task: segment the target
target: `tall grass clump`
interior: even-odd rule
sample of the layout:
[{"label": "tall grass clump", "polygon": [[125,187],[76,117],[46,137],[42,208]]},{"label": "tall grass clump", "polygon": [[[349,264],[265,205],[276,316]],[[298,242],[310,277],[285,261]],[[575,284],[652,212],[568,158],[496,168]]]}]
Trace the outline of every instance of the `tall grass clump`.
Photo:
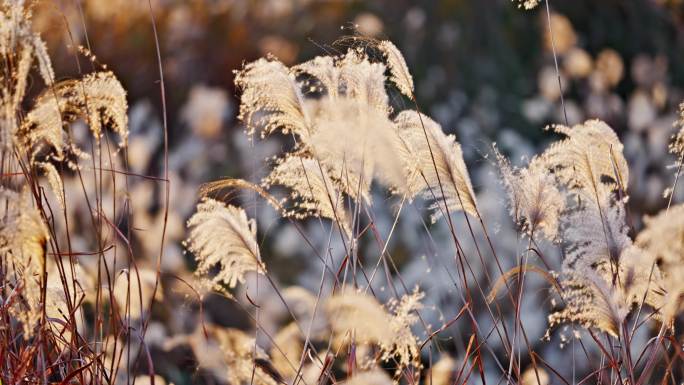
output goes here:
[{"label": "tall grass clump", "polygon": [[[158,278],[154,270],[133,262],[134,247],[129,240],[131,229],[125,154],[128,138],[128,106],[126,92],[114,74],[98,63],[94,55],[82,46],[76,54],[80,76],[60,81],[55,74],[44,41],[32,29],[32,5],[21,1],[5,0],[0,5],[0,223],[0,384],[34,383],[119,383],[127,380],[139,360],[150,299]],[[138,363],[139,371],[149,367]]]},{"label": "tall grass clump", "polygon": [[[684,379],[681,324],[684,294],[684,203],[674,201],[684,155],[684,104],[669,149],[675,160],[672,186],[665,191],[664,210],[639,220],[630,214],[630,197],[635,183],[621,138],[606,121],[591,118],[572,124],[565,122],[544,127],[550,145],[521,164],[493,142],[483,160],[493,170],[515,234],[515,254],[500,251],[502,237],[483,196],[495,193],[479,186],[476,172],[466,164],[468,147],[420,108],[410,67],[399,49],[390,41],[358,36],[341,38],[327,54],[292,66],[269,54],[234,71],[240,102],[238,117],[251,150],[269,143],[274,152],[251,179],[225,178],[203,184],[193,214],[169,218],[170,180],[165,133],[162,167],[129,155],[128,98],[122,83],[83,46],[74,55],[79,76],[57,81],[45,43],[31,28],[32,7],[22,1],[0,0],[0,357],[0,385],[26,383],[128,384],[161,381],[156,368],[191,382],[210,372],[211,382],[230,385],[425,384],[675,384]],[[185,319],[170,306],[152,306],[164,298],[161,282],[167,225],[181,238],[195,275],[169,273],[165,276],[196,311]],[[295,235],[309,270],[316,272],[313,284],[297,286],[295,277],[277,276],[278,266],[270,236],[286,229]],[[416,273],[402,267],[440,253],[449,256]],[[174,354],[193,362],[186,377],[165,360]],[[163,189],[165,193],[156,214],[142,203]],[[163,168],[164,178],[129,172],[129,160],[136,171]],[[241,328],[216,316],[221,311],[243,320]],[[197,105],[202,105],[202,95],[225,98],[224,93],[200,88]],[[425,241],[424,255],[415,255],[406,243]],[[222,118],[214,115],[203,131],[214,134]],[[564,109],[561,73],[555,64],[559,102]],[[176,332],[167,334],[156,318],[163,314]],[[542,3],[535,0],[517,0],[516,5],[529,10]],[[163,109],[166,114],[161,55],[158,50]],[[530,311],[544,314],[543,326],[530,321]],[[200,121],[203,113],[188,108],[181,114]],[[448,294],[430,292],[438,283],[448,287]],[[411,220],[411,234],[396,230]],[[556,45],[550,32],[549,43],[555,59]],[[530,297],[544,304],[530,309]],[[286,274],[301,268],[292,263]]]},{"label": "tall grass clump", "polygon": [[[629,167],[619,137],[607,123],[594,118],[573,126],[557,124],[546,128],[561,137],[523,166],[514,166],[494,145],[492,149],[512,218],[527,246],[512,262],[496,252],[457,138],[444,132],[438,123],[418,110],[411,75],[399,50],[390,42],[356,37],[342,39],[343,51],[288,67],[273,57],[258,59],[236,73],[236,84],[241,91],[240,116],[249,139],[260,141],[276,135],[289,144],[270,161],[269,172],[257,183],[227,178],[205,185],[201,192],[220,201],[205,198],[188,224],[193,230],[187,244],[200,265],[220,263],[217,271],[198,270],[201,279],[223,280],[222,289],[235,289],[235,281],[245,282],[244,274],[254,270],[267,278],[251,282],[245,293],[273,290],[278,293],[287,291],[268,274],[268,256],[258,252],[253,219],[245,219],[245,212],[220,203],[225,190],[245,189],[272,206],[276,214],[296,227],[323,269],[318,293],[309,293],[304,317],[290,308],[291,324],[262,340],[272,349],[266,359],[276,364],[270,378],[287,383],[472,383],[487,382],[524,383],[570,383],[569,370],[547,361],[538,341],[530,341],[521,309],[528,274],[538,275],[546,282],[550,303],[547,308],[546,343],[580,344],[582,353],[568,352],[568,356],[589,368],[580,382],[644,384],[676,377],[679,348],[671,343],[679,337],[676,319],[682,308],[678,269],[681,265],[679,205],[670,207],[637,229],[629,218]],[[405,205],[426,208],[434,227],[446,222],[453,249],[454,283],[464,303],[454,318],[436,326],[425,323],[422,289],[403,286],[400,273],[387,248]],[[384,235],[376,225],[373,212],[378,198],[391,202],[396,208],[392,228]],[[455,358],[436,338],[455,324],[465,336]],[[329,234],[321,253],[307,230],[313,221]],[[380,293],[373,280],[379,269],[390,291]],[[259,329],[259,298],[247,297],[254,308],[257,334]],[[227,209],[243,219],[215,222]],[[377,242],[379,255],[367,256],[366,242]],[[238,247],[241,257],[218,258]],[[674,140],[671,151],[680,154],[680,134]],[[637,334],[650,337],[647,343],[635,343]],[[342,259],[333,258],[333,247],[341,248]],[[279,294],[279,299],[288,309],[289,299]],[[223,235],[234,241],[224,245]],[[214,234],[226,225],[232,229]],[[228,224],[240,222],[239,230]],[[416,109],[399,109],[410,104]]]}]

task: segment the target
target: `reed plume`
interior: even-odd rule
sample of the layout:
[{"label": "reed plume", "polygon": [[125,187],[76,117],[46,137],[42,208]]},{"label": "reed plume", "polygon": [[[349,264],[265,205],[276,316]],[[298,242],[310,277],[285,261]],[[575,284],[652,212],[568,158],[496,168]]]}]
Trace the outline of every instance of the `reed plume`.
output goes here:
[{"label": "reed plume", "polygon": [[38,97],[33,108],[27,115],[17,135],[17,139],[21,147],[30,149],[32,159],[46,146],[53,150],[55,159],[62,160],[66,151],[70,150],[78,155],[84,154],[73,143],[65,142],[66,135],[64,129],[65,125],[81,117],[87,122],[94,138],[99,141],[104,133],[102,127],[108,127],[119,136],[118,146],[122,147],[126,144],[128,133],[126,93],[121,84],[111,72],[97,72],[86,75],[83,79],[63,81],[55,84]]},{"label": "reed plume", "polygon": [[47,227],[33,203],[32,198],[28,190],[24,190],[20,193],[2,188],[0,192],[0,197],[5,202],[12,202],[12,204],[3,204],[0,219],[0,252],[3,268],[8,269],[3,283],[13,288],[12,295],[5,300],[10,309],[10,314],[20,321],[26,337],[30,338],[39,324],[42,316],[42,296],[41,292],[43,276],[43,272],[46,266],[46,253],[47,243],[50,238]]},{"label": "reed plume", "polygon": [[646,251],[649,258],[644,263],[642,269],[647,270],[653,269],[660,272],[663,276],[662,281],[664,296],[662,312],[665,320],[670,321],[684,309],[682,298],[684,294],[684,283],[681,278],[684,273],[684,205],[680,204],[662,211],[654,216],[644,218],[645,226],[635,239],[635,244]]},{"label": "reed plume", "polygon": [[[254,220],[248,219],[244,210],[206,197],[197,206],[197,210],[186,224],[190,230],[186,243],[188,250],[193,253],[198,264],[197,272],[208,284],[210,288],[224,292],[222,284],[232,289],[239,283],[244,283],[246,273],[252,271],[265,274],[265,268],[261,260],[260,254],[256,239],[256,224]],[[213,277],[209,277],[209,272],[218,265],[220,270]]]},{"label": "reed plume", "polygon": [[423,292],[415,291],[402,297],[399,301],[393,301],[389,303],[389,309],[384,308],[374,297],[364,293],[349,290],[331,297],[327,300],[326,309],[331,324],[331,328],[338,344],[344,344],[353,341],[359,344],[370,344],[381,347],[382,355],[381,360],[387,361],[396,356],[400,365],[399,370],[411,364],[419,366],[419,352],[416,338],[411,331],[411,327],[418,319],[415,312],[422,308],[420,301],[424,296]]},{"label": "reed plume", "polygon": [[[362,48],[351,48],[343,55],[318,57],[289,68],[273,58],[259,60],[246,65],[236,76],[236,85],[243,90],[239,117],[246,124],[248,136],[260,129],[262,137],[277,132],[292,134],[295,141],[295,149],[277,159],[272,172],[261,182],[265,186],[282,185],[292,190],[290,197],[296,210],[288,213],[297,217],[322,216],[340,222],[349,234],[349,227],[345,212],[343,194],[358,202],[371,203],[370,192],[374,179],[394,193],[411,198],[420,192],[431,201],[435,219],[444,211],[464,210],[472,215],[476,215],[475,197],[459,146],[454,137],[444,134],[437,123],[414,111],[404,111],[393,117],[386,89],[387,82],[393,83],[401,93],[412,97],[413,82],[403,56],[391,42],[378,42],[376,47],[386,62],[372,61]],[[389,79],[384,75],[389,70]]]},{"label": "reed plume", "polygon": [[560,125],[552,125],[551,130],[564,135],[566,139],[555,142],[539,157],[539,161],[543,163],[553,174],[559,182],[575,194],[580,195],[597,203],[612,192],[620,190],[626,193],[629,176],[629,170],[627,162],[622,154],[623,146],[616,134],[607,124],[599,120],[589,120],[581,124],[576,125],[571,128]]},{"label": "reed plume", "polygon": [[408,168],[408,191],[412,193],[422,192],[423,196],[431,202],[432,218],[434,222],[445,213],[457,210],[462,210],[477,217],[477,206],[473,189],[463,158],[460,146],[453,135],[447,135],[442,131],[441,126],[428,117],[414,111],[403,111],[394,119],[400,136],[406,145],[408,156],[405,162]]},{"label": "reed plume", "polygon": [[552,241],[557,241],[560,222],[560,217],[565,207],[566,198],[559,190],[552,175],[546,170],[542,163],[535,158],[526,168],[513,167],[507,159],[495,149],[499,169],[508,197],[510,213],[517,225],[532,238],[539,229],[546,238]]}]

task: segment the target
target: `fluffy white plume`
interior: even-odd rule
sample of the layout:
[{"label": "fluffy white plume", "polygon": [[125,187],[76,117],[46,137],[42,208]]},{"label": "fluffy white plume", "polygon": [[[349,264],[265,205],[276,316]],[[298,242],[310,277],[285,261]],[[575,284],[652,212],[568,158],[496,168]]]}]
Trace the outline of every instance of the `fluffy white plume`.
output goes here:
[{"label": "fluffy white plume", "polygon": [[415,193],[422,192],[425,197],[432,201],[433,221],[439,218],[443,213],[458,210],[462,210],[477,217],[477,205],[471,183],[463,158],[460,146],[453,135],[447,135],[442,131],[441,126],[428,117],[413,111],[403,111],[396,117],[395,122],[397,129],[411,156],[405,160],[405,164],[408,168],[408,190]]},{"label": "fluffy white plume", "polygon": [[[265,273],[265,267],[261,261],[256,238],[256,225],[254,221],[248,219],[244,210],[212,199],[205,198],[197,206],[197,210],[186,224],[190,230],[186,243],[188,250],[194,254],[198,263],[197,272],[202,277],[207,278],[212,288],[220,290],[222,283],[230,288],[234,288],[238,282],[243,283],[247,272],[254,271],[261,273]],[[214,266],[221,266],[219,271],[214,277],[207,277]]]},{"label": "fluffy white plume", "polygon": [[663,304],[662,278],[659,269],[652,262],[648,252],[634,245],[627,234],[628,230],[625,220],[625,210],[621,202],[604,198],[600,206],[591,201],[587,201],[564,218],[563,238],[565,243],[565,256],[562,267],[561,283],[565,308],[549,316],[551,326],[564,321],[577,322],[587,327],[595,327],[617,336],[622,321],[636,305],[647,304],[658,312]]},{"label": "fluffy white plume", "polygon": [[416,339],[411,330],[411,326],[419,319],[415,313],[422,307],[420,301],[425,294],[417,291],[402,297],[400,301],[391,301],[389,305],[390,313],[372,296],[361,292],[346,290],[340,294],[330,297],[326,303],[326,309],[337,344],[347,344],[352,336],[358,344],[373,344],[379,346],[383,352],[382,359],[386,361],[396,356],[401,366],[406,367],[420,358]]},{"label": "fluffy white plume", "polygon": [[350,220],[346,211],[342,194],[338,191],[325,168],[315,159],[291,155],[279,160],[269,175],[262,182],[268,187],[275,185],[281,185],[287,187],[291,190],[290,199],[293,203],[294,209],[285,212],[285,214],[301,219],[312,216],[328,218],[339,224],[347,234],[350,234]]},{"label": "fluffy white plume", "polygon": [[385,40],[379,43],[378,47],[384,55],[387,62],[387,66],[390,71],[390,79],[397,87],[401,93],[410,98],[413,98],[414,83],[405,60],[398,48],[390,41]]},{"label": "fluffy white plume", "polygon": [[401,141],[386,114],[353,99],[345,99],[334,102],[330,101],[318,103],[315,114],[316,130],[305,143],[305,148],[313,154],[330,172],[331,177],[337,182],[343,192],[355,199],[363,198],[366,202],[370,201],[370,187],[374,177],[393,188],[403,188],[406,179],[401,161],[398,157],[398,150],[401,145]]},{"label": "fluffy white plume", "polygon": [[37,209],[33,206],[30,195],[27,190],[21,193],[0,189],[0,249],[0,259],[10,269],[6,274],[6,281],[15,287],[21,288],[21,293],[25,301],[14,301],[10,311],[21,323],[27,336],[31,336],[42,314],[41,299],[41,278],[45,264],[46,244],[50,237],[47,229]]},{"label": "fluffy white plume", "polygon": [[88,124],[94,137],[99,141],[103,133],[103,126],[107,126],[120,137],[119,146],[125,146],[128,137],[126,93],[121,84],[111,72],[97,72],[86,75],[83,79],[64,81],[56,84],[37,98],[35,105],[27,115],[18,135],[17,140],[34,154],[40,150],[42,145],[47,145],[53,148],[58,159],[62,157],[64,150],[68,148],[64,141],[65,136],[63,130],[65,124],[73,121],[82,116]]},{"label": "fluffy white plume", "polygon": [[628,165],[622,152],[623,146],[616,134],[607,124],[599,120],[589,120],[584,123],[576,125],[571,128],[559,125],[552,126],[553,130],[568,137],[551,145],[540,157],[538,161],[543,162],[548,169],[552,171],[559,181],[572,191],[582,195],[586,198],[596,201],[600,201],[613,191],[621,190],[626,193],[629,176]]},{"label": "fluffy white plume", "polygon": [[557,239],[561,213],[565,206],[565,198],[558,189],[554,182],[554,178],[537,162],[531,162],[527,168],[520,168],[512,167],[507,159],[497,151],[496,154],[500,172],[503,178],[503,184],[508,195],[511,214],[515,221],[528,235],[533,236],[540,229],[548,239],[552,241]]},{"label": "fluffy white plume", "polygon": [[245,66],[243,70],[236,73],[235,82],[236,86],[242,89],[240,112],[239,118],[247,125],[247,134],[252,135],[257,128],[262,130],[261,137],[271,134],[277,130],[287,134],[291,132],[301,136],[308,136],[309,126],[303,98],[300,87],[295,80],[294,74],[283,64],[276,60],[260,59]]},{"label": "fluffy white plume", "polygon": [[218,341],[226,363],[228,367],[228,384],[233,385],[253,384],[256,385],[278,385],[279,383],[272,375],[258,365],[256,361],[269,362],[269,356],[261,348],[257,346],[254,338],[237,329],[225,329],[213,328],[212,333]]},{"label": "fluffy white plume", "polygon": [[44,173],[50,188],[57,200],[59,205],[63,210],[65,207],[65,198],[64,193],[63,182],[61,176],[54,165],[48,162],[36,162],[36,165],[42,169]]},{"label": "fluffy white plume", "polygon": [[663,313],[665,319],[670,320],[684,309],[684,304],[681,300],[684,296],[684,249],[684,203],[670,208],[668,210],[664,210],[654,217],[646,217],[644,221],[646,226],[637,236],[635,242],[637,246],[646,250],[651,259],[644,264],[643,269],[649,270],[652,264],[657,264],[662,275],[665,294],[665,301]]}]

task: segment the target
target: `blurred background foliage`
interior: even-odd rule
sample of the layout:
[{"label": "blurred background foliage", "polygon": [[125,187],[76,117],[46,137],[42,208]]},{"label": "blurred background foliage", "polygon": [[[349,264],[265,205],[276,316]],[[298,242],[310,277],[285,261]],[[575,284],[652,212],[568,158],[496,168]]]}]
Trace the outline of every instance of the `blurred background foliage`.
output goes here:
[{"label": "blurred background foliage", "polygon": [[[225,0],[189,1],[153,0],[151,5],[157,26],[164,68],[169,111],[179,111],[194,85],[201,84],[226,90],[234,107],[237,95],[233,85],[233,71],[243,63],[270,53],[289,65],[336,49],[332,43],[341,36],[355,33],[393,40],[403,52],[418,84],[417,95],[421,109],[438,112],[436,118],[452,131],[459,116],[473,112],[481,129],[491,136],[504,126],[525,133],[525,137],[539,137],[540,122],[529,119],[524,113],[523,103],[538,93],[538,72],[552,60],[544,44],[546,23],[544,6],[525,12],[506,0],[478,1],[450,0],[416,2],[412,1]],[[81,2],[61,0],[39,2],[35,24],[48,40],[58,73],[66,76],[77,73],[73,45],[87,46],[122,79],[132,102],[146,98],[158,105],[157,65],[154,38],[148,2],[143,0],[89,0]],[[674,88],[672,98],[675,103],[684,82],[684,57],[683,6],[680,0],[559,0],[550,2],[552,11],[565,16],[570,24],[570,31],[561,31],[556,38],[562,45],[567,33],[573,34],[577,45],[593,57],[608,47],[618,52],[627,73],[614,90],[622,99],[627,99],[638,86],[628,73],[635,60],[642,56],[665,58],[666,74],[662,80]],[[566,98],[581,102],[584,89],[571,90]],[[172,112],[170,126],[175,133],[184,129]],[[618,131],[625,129],[625,122],[618,118],[611,122]],[[233,108],[224,122],[231,127],[235,116]],[[172,142],[182,135],[171,135]],[[440,111],[446,105],[450,111]]]}]

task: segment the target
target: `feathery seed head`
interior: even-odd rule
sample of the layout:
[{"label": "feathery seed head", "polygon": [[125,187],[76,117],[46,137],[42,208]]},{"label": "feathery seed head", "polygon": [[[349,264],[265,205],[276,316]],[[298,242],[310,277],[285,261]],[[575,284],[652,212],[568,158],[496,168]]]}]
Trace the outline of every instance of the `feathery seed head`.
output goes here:
[{"label": "feathery seed head", "polygon": [[[197,274],[208,281],[212,289],[223,291],[221,286],[226,285],[230,288],[234,288],[238,282],[244,283],[246,273],[250,271],[265,273],[265,267],[261,261],[259,250],[256,239],[256,224],[254,220],[249,220],[244,210],[209,198],[204,198],[197,206],[197,210],[187,222],[187,226],[190,230],[186,243],[188,250],[194,254],[198,263]],[[207,277],[214,266],[220,266],[219,272],[213,277]]]},{"label": "feathery seed head", "polygon": [[549,241],[556,241],[558,237],[558,230],[560,222],[560,216],[565,206],[565,198],[556,186],[553,178],[545,168],[537,161],[531,161],[527,168],[519,168],[511,166],[510,162],[494,148],[503,183],[508,195],[510,212],[517,225],[530,236],[534,236],[537,230],[541,230]]}]

